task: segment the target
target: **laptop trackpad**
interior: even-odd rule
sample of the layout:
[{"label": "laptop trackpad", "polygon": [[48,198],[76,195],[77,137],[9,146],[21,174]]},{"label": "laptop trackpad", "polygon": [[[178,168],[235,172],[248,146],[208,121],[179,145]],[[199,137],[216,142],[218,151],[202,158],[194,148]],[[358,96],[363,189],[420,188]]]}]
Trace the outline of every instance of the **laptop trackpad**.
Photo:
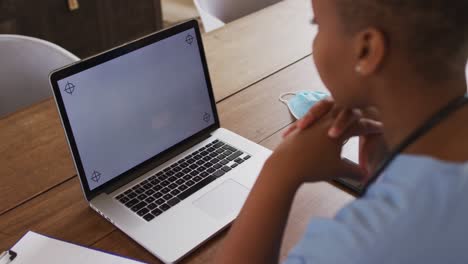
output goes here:
[{"label": "laptop trackpad", "polygon": [[225,219],[226,217],[230,217],[237,216],[245,201],[247,197],[249,192],[247,188],[232,180],[228,180],[223,183],[194,202],[193,204],[200,209],[210,216],[219,220]]}]

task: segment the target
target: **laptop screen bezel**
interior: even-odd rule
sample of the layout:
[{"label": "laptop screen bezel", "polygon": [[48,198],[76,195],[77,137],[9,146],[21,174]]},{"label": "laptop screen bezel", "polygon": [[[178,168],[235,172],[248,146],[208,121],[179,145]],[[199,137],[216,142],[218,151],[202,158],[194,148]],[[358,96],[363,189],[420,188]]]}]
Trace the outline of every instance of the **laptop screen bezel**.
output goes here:
[{"label": "laptop screen bezel", "polygon": [[[144,168],[155,168],[150,165],[155,163],[175,150],[199,139],[206,138],[206,135],[219,128],[220,124],[213,91],[201,36],[197,20],[191,20],[170,28],[146,36],[139,39],[86,59],[52,72],[49,77],[52,88],[59,112],[69,145],[82,186],[83,190],[88,201],[100,194],[110,186],[115,184],[121,180],[135,175],[136,173],[141,174],[149,170]],[[116,176],[111,180],[92,190],[89,187],[86,175],[66,110],[61,94],[58,82],[66,78],[129,53],[173,36],[190,29],[194,29],[198,43],[200,55],[203,67],[205,78],[215,122],[208,127],[147,160],[121,174]]]}]

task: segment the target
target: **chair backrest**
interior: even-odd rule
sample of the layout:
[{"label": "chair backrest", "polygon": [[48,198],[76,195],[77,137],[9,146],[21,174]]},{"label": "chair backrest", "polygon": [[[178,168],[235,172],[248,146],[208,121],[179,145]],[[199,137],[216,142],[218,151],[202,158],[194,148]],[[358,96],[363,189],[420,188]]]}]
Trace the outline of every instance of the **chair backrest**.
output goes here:
[{"label": "chair backrest", "polygon": [[0,118],[8,114],[50,97],[52,94],[48,79],[49,73],[53,70],[79,60],[79,58],[62,48],[56,45],[46,41],[30,37],[15,35],[0,35]]},{"label": "chair backrest", "polygon": [[254,12],[281,1],[282,0],[193,0],[200,14],[204,27],[205,31],[208,32],[223,26],[225,24],[244,16]]}]

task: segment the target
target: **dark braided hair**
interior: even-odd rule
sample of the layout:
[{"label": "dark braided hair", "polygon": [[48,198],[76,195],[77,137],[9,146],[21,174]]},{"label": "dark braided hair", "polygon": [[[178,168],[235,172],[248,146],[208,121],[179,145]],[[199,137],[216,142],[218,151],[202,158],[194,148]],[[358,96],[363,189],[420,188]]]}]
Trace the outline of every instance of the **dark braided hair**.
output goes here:
[{"label": "dark braided hair", "polygon": [[388,46],[392,49],[403,50],[408,59],[408,63],[413,66],[420,73],[429,78],[445,78],[448,74],[464,70],[468,56],[468,0],[334,0],[337,4],[338,12],[341,17],[347,31],[354,33],[367,27],[376,27],[387,35]]}]

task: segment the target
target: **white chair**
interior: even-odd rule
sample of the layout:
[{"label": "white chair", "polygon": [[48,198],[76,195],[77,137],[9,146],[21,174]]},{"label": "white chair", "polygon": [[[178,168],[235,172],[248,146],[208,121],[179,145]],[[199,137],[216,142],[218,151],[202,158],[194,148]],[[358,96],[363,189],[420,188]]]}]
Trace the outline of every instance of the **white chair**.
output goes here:
[{"label": "white chair", "polygon": [[193,0],[197,8],[203,23],[205,31],[208,32],[216,29],[223,26],[227,23],[254,12],[281,1],[282,0]]},{"label": "white chair", "polygon": [[79,58],[62,48],[56,45],[46,41],[30,37],[15,35],[0,35],[0,118],[8,114],[50,97],[52,94],[48,79],[49,73],[53,70],[79,60]]}]

